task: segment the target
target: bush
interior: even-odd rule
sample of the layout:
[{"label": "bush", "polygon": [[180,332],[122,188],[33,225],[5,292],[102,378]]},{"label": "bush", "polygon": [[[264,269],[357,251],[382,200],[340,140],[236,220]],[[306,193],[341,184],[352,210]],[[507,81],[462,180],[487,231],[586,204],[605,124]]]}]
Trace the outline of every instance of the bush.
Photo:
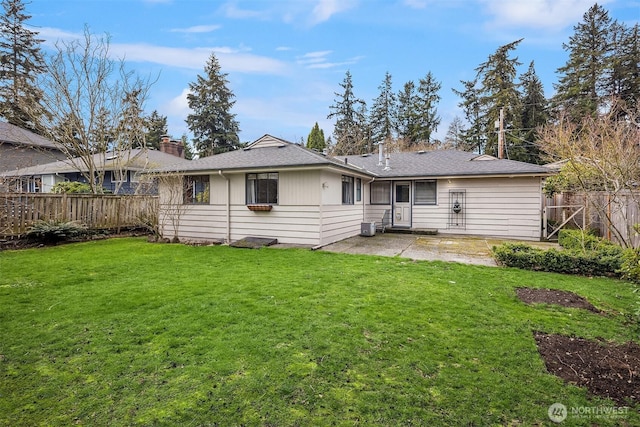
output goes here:
[{"label": "bush", "polygon": [[89,184],[80,182],[62,182],[55,184],[52,188],[52,192],[58,194],[66,194],[87,193],[91,193],[91,188]]},{"label": "bush", "polygon": [[86,227],[74,222],[54,221],[36,221],[30,228],[26,234],[28,238],[40,241],[46,244],[53,244],[86,234],[87,230]]},{"label": "bush", "polygon": [[563,229],[559,231],[558,241],[559,245],[566,249],[586,251],[598,250],[604,247],[611,247],[616,245],[609,241],[596,236],[593,231],[574,229]]},{"label": "bush", "polygon": [[494,257],[499,265],[537,271],[542,271],[591,276],[619,276],[622,263],[623,248],[613,245],[606,245],[596,250],[587,251],[567,249],[561,250],[551,249],[545,250],[521,243],[507,243],[493,248]]},{"label": "bush", "polygon": [[640,285],[640,249],[637,248],[625,250],[622,263],[620,270],[621,275],[625,279],[633,282]]}]

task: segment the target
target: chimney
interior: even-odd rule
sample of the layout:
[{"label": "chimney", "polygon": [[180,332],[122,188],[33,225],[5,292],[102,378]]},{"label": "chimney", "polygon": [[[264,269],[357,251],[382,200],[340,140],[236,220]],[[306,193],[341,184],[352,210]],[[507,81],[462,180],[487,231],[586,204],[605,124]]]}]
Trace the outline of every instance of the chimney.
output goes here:
[{"label": "chimney", "polygon": [[184,158],[184,147],[182,141],[171,140],[168,135],[162,135],[160,143],[160,151],[164,153],[172,155],[177,157]]},{"label": "chimney", "polygon": [[378,148],[379,146],[379,157],[378,166],[383,166],[384,150],[384,142],[380,142]]}]

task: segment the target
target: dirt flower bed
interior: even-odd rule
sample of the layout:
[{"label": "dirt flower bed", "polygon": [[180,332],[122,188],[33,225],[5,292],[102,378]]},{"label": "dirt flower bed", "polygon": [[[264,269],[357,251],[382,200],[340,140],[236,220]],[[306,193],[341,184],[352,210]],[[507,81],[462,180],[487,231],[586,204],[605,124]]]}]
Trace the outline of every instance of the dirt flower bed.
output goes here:
[{"label": "dirt flower bed", "polygon": [[560,305],[566,307],[584,309],[597,313],[601,312],[586,299],[574,293],[566,291],[545,289],[525,288],[518,288],[516,291],[518,298],[525,303],[530,304],[543,303]]},{"label": "dirt flower bed", "polygon": [[640,397],[640,346],[632,342],[618,345],[559,335],[552,335],[536,332],[534,336],[540,353],[549,372],[561,378],[567,382],[586,388],[593,395],[612,399],[621,406],[627,406],[637,404]]},{"label": "dirt flower bed", "polygon": [[[632,341],[618,346],[611,343],[592,341],[581,338],[535,332],[534,336],[541,356],[548,371],[569,383],[586,388],[593,395],[611,399],[621,406],[636,405],[640,397],[640,346]],[[543,303],[588,310],[595,313],[602,313],[586,299],[572,292],[546,289],[518,288],[516,292],[519,299],[528,304]]]}]

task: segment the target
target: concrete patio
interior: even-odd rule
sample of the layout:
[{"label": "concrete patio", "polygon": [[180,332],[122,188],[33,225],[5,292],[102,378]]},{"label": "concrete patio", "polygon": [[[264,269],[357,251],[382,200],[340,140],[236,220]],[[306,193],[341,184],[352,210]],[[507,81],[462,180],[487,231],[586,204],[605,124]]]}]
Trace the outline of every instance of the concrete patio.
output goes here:
[{"label": "concrete patio", "polygon": [[[387,256],[395,256],[417,260],[436,260],[490,266],[497,266],[491,254],[491,247],[507,242],[516,242],[512,240],[484,237],[475,237],[451,235],[421,235],[386,233],[378,233],[373,237],[356,236],[325,246],[320,250],[333,252]],[[559,248],[556,243],[529,241],[525,243],[544,248]]]}]

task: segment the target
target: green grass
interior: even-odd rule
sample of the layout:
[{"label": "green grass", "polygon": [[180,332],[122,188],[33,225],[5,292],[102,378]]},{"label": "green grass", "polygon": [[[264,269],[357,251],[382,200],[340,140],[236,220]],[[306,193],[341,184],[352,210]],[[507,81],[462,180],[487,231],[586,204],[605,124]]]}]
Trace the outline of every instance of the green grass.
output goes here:
[{"label": "green grass", "polygon": [[[165,425],[169,426],[258,425],[288,426],[295,425],[428,425],[433,426],[550,425],[546,409],[557,401],[569,407],[616,406],[613,402],[588,396],[587,390],[570,385],[547,373],[531,332],[536,330],[623,342],[638,339],[638,328],[629,322],[636,299],[631,285],[621,281],[436,262],[414,262],[405,259],[347,255],[292,249],[247,250],[217,247],[150,244],[141,239],[115,239],[41,249],[0,252],[0,426],[75,425]],[[514,287],[547,287],[578,292],[608,315],[553,306],[527,306],[516,299]],[[636,405],[621,422],[640,425]],[[594,420],[575,418],[568,425],[593,425]],[[621,419],[597,419],[599,425],[620,425]]]}]

